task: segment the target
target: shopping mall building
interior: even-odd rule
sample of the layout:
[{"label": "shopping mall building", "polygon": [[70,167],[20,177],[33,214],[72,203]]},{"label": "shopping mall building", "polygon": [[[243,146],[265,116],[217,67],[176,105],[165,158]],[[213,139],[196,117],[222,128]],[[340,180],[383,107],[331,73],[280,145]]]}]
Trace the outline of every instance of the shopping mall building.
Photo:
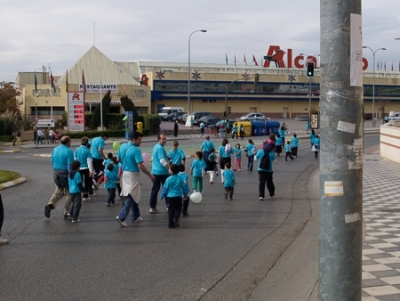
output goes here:
[{"label": "shopping mall building", "polygon": [[[107,91],[111,91],[112,99],[110,113],[124,113],[120,103],[120,97],[126,95],[132,100],[139,113],[156,113],[164,106],[182,107],[191,111],[208,111],[217,116],[222,116],[225,108],[230,107],[231,112],[230,117],[234,118],[250,112],[260,112],[271,118],[294,118],[299,115],[307,115],[319,111],[319,99],[320,93],[318,60],[314,57],[312,58],[316,64],[314,77],[307,77],[304,67],[306,59],[303,55],[296,56],[292,55],[292,50],[287,50],[285,61],[278,66],[277,62],[265,61],[262,67],[248,64],[235,65],[190,63],[190,102],[188,94],[189,63],[139,62],[125,62],[113,61],[94,46],[61,76],[54,75],[56,86],[53,91],[49,71],[39,72],[20,72],[16,79],[16,88],[22,92],[18,99],[21,111],[25,115],[33,120],[37,114],[39,118],[48,118],[52,116],[56,119],[60,118],[64,111],[68,111],[68,93],[83,92],[85,86],[84,103],[85,111],[93,111]],[[375,74],[367,68],[364,72],[364,114],[372,113],[373,93],[373,82],[375,78],[375,109],[378,119],[392,110],[400,112],[400,97],[399,72],[376,70]],[[255,84],[255,74],[259,74],[259,83]]]}]

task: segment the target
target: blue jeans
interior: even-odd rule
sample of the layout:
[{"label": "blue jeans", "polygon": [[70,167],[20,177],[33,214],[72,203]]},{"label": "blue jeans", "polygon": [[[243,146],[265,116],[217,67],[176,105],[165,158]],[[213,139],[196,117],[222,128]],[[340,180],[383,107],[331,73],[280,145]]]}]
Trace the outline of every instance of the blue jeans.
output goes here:
[{"label": "blue jeans", "polygon": [[152,190],[151,189],[150,199],[149,204],[150,202],[150,208],[152,208],[156,209],[157,203],[157,199],[158,193],[162,184],[164,184],[167,178],[168,178],[168,174],[164,174],[166,175],[154,175],[155,179],[153,183]]},{"label": "blue jeans", "polygon": [[251,171],[253,170],[254,155],[249,155],[248,158],[248,162],[247,169]]},{"label": "blue jeans", "polygon": [[130,209],[132,208],[132,214],[131,219],[133,223],[139,216],[140,218],[140,212],[138,204],[135,202],[131,195],[128,195],[128,196],[124,203],[123,207],[120,212],[118,216],[118,217],[121,221],[125,221],[125,220],[129,214]]},{"label": "blue jeans", "polygon": [[107,188],[108,192],[108,197],[107,204],[114,204],[116,192],[116,188]]},{"label": "blue jeans", "polygon": [[72,202],[71,206],[69,210],[69,214],[72,216],[72,220],[77,221],[79,217],[80,210],[82,205],[82,198],[81,193],[71,193],[71,198]]}]

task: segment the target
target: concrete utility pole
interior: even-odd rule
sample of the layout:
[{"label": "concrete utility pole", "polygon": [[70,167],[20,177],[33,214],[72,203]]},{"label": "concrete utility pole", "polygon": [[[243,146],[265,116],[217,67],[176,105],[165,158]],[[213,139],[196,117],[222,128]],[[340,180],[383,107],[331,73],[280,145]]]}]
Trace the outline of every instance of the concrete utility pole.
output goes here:
[{"label": "concrete utility pole", "polygon": [[363,97],[361,0],[326,0],[320,1],[321,47],[321,59],[320,134],[321,138],[320,155],[320,217],[319,270],[319,300],[345,300],[360,301],[362,296],[362,224],[363,218],[362,203],[363,145]]}]

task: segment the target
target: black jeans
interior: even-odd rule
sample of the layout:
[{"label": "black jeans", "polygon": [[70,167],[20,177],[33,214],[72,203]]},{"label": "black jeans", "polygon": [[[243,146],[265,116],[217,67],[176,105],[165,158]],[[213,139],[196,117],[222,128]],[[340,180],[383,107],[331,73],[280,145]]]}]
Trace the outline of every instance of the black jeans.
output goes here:
[{"label": "black jeans", "polygon": [[150,208],[152,208],[156,209],[157,203],[157,196],[160,189],[161,185],[163,185],[168,177],[167,173],[166,175],[154,175],[155,179],[151,190],[150,199],[149,204],[150,202]]},{"label": "black jeans", "polygon": [[96,181],[97,179],[97,177],[100,172],[104,171],[103,159],[102,161],[102,159],[98,159],[94,158],[92,159],[93,161],[93,166],[95,173],[94,177]]},{"label": "black jeans", "polygon": [[84,188],[83,197],[86,198],[88,198],[88,194],[89,194],[92,183],[92,181],[90,177],[89,176],[89,169],[82,169],[79,171],[82,177],[84,185],[83,184]]},{"label": "black jeans", "polygon": [[168,204],[168,222],[169,220],[168,226],[173,226],[174,224],[174,222],[178,222],[180,219],[180,217],[182,209],[182,197],[166,197]]},{"label": "black jeans", "polygon": [[269,192],[270,197],[274,196],[275,194],[275,187],[273,181],[273,172],[262,171],[258,171],[259,179],[259,197],[265,198],[265,183],[267,186],[267,188]]}]

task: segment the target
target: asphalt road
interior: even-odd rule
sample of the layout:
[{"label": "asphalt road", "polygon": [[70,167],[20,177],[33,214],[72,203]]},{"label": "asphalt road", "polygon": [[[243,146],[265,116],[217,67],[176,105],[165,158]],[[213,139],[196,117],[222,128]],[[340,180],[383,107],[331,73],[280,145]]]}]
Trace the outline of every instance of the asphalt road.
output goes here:
[{"label": "asphalt road", "polygon": [[[79,225],[62,219],[62,202],[49,219],[44,218],[43,210],[54,189],[49,158],[31,156],[38,150],[24,149],[22,153],[0,154],[1,169],[15,170],[28,178],[28,183],[2,191],[6,214],[3,230],[3,235],[11,240],[10,245],[0,247],[0,300],[115,300],[123,298],[129,300],[247,300],[273,267],[279,258],[293,242],[307,224],[312,212],[308,189],[310,176],[318,167],[318,162],[313,157],[308,142],[301,143],[298,158],[291,162],[285,162],[281,156],[274,168],[274,180],[276,187],[276,198],[258,201],[258,177],[256,172],[250,173],[245,168],[236,173],[237,183],[233,201],[224,201],[222,184],[209,185],[206,176],[204,180],[203,202],[197,204],[191,203],[189,208],[190,216],[183,219],[179,229],[168,229],[166,209],[159,200],[159,215],[148,214],[148,203],[151,181],[143,175],[142,199],[140,206],[143,222],[122,229],[115,219],[120,209],[119,204],[109,208],[105,205],[107,193],[104,189],[96,191],[96,196],[83,204]],[[189,146],[200,144],[201,140],[180,143]]]}]

